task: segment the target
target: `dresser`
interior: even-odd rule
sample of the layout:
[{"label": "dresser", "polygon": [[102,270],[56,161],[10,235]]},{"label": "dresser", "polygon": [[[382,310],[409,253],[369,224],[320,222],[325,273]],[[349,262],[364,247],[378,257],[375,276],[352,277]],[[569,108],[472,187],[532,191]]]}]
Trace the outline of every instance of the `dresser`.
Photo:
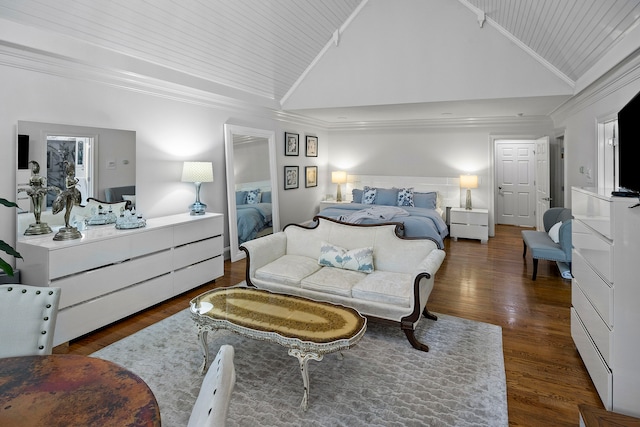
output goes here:
[{"label": "dresser", "polygon": [[488,209],[474,209],[468,210],[464,208],[451,208],[449,213],[450,225],[450,235],[455,241],[459,238],[478,239],[484,244],[488,242]]},{"label": "dresser", "polygon": [[640,416],[640,295],[640,280],[637,265],[640,260],[640,207],[630,208],[639,202],[637,198],[610,197],[610,191],[573,187],[572,192],[572,212],[574,216],[572,227],[572,272],[574,276],[572,283],[571,332],[575,344],[606,409],[628,415]]},{"label": "dresser", "polygon": [[91,227],[83,232],[83,238],[74,240],[54,241],[53,234],[37,236],[23,236],[18,239],[17,248],[25,260],[20,265],[22,283],[27,285],[61,287],[61,295],[53,345],[61,344],[224,275],[223,240],[223,214],[207,213],[198,217],[184,214],[148,219],[146,227],[129,230],[120,230],[111,225]]}]

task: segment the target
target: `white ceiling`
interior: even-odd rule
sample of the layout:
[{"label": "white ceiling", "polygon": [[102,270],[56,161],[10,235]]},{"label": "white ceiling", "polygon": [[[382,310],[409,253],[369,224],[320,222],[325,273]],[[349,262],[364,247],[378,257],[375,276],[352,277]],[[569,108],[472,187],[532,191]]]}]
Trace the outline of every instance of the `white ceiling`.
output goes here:
[{"label": "white ceiling", "polygon": [[[104,0],[0,0],[0,18],[80,40],[178,72],[278,103],[293,90],[322,57],[326,49],[339,39],[364,7],[376,7],[376,3],[386,0]],[[465,7],[460,10],[478,18],[469,21],[469,25],[487,25],[495,29],[572,87],[595,66],[605,53],[620,43],[639,22],[640,1],[630,0],[456,0]],[[359,121],[404,120],[431,118],[509,116],[520,113],[524,115],[546,115],[567,99],[566,95],[533,98],[505,98],[468,101],[413,102],[382,106],[353,105],[343,108],[303,110],[305,114],[330,123]]]}]

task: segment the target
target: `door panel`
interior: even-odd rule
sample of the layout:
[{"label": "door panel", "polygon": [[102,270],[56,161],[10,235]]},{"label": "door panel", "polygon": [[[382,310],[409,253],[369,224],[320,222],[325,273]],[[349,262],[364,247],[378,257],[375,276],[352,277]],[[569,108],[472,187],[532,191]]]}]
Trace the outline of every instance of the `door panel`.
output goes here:
[{"label": "door panel", "polygon": [[544,231],[543,217],[543,213],[547,211],[550,207],[551,202],[550,191],[550,185],[549,178],[550,174],[549,157],[549,137],[542,137],[536,141],[535,157],[536,171],[536,183],[535,187],[536,195],[536,208],[537,218],[536,222],[537,230]]},{"label": "door panel", "polygon": [[496,223],[521,226],[535,226],[535,185],[534,180],[535,172],[534,141],[498,140],[496,144],[496,181],[498,186]]}]

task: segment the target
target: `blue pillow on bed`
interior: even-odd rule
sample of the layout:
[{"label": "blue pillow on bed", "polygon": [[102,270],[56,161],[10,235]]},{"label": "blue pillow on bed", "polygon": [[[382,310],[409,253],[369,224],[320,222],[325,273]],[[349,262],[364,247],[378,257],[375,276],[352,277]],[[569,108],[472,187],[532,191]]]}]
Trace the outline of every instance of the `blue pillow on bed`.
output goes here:
[{"label": "blue pillow on bed", "polygon": [[363,190],[361,189],[353,189],[352,192],[352,202],[355,203],[361,203],[362,201],[363,194]]},{"label": "blue pillow on bed", "polygon": [[261,194],[259,189],[255,189],[257,190],[251,190],[247,191],[247,198],[246,203],[249,204],[256,204],[260,203],[261,199]]},{"label": "blue pillow on bed", "polygon": [[397,199],[397,206],[407,206],[411,207],[415,206],[414,203],[414,194],[412,186],[411,188],[402,188],[398,190]]},{"label": "blue pillow on bed", "polygon": [[261,194],[261,202],[264,203],[272,203],[272,195],[271,191],[266,191]]},{"label": "blue pillow on bed", "polygon": [[414,206],[417,207],[432,209],[436,209],[437,205],[437,192],[426,192],[428,193],[420,192],[414,192],[413,194]]},{"label": "blue pillow on bed", "polygon": [[375,199],[376,197],[377,189],[366,186],[365,186],[363,190],[362,202],[360,203],[367,204],[374,204]]},{"label": "blue pillow on bed", "polygon": [[246,191],[236,191],[236,205],[241,205],[246,203],[246,199],[247,193]]},{"label": "blue pillow on bed", "polygon": [[376,196],[375,194],[374,204],[379,205],[392,206],[396,206],[398,201],[398,189],[393,188],[393,189],[380,188],[376,188]]}]

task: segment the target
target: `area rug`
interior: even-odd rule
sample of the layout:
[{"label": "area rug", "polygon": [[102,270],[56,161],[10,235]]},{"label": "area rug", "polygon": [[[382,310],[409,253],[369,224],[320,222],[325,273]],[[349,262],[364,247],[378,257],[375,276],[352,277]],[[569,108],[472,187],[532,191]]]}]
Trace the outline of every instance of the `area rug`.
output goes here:
[{"label": "area rug", "polygon": [[[309,361],[310,397],[308,411],[298,409],[304,392],[297,359],[288,355],[286,349],[276,344],[248,339],[226,331],[210,333],[208,342],[212,359],[222,343],[234,345],[237,377],[228,416],[228,426],[443,426],[508,426],[506,384],[500,327],[440,314],[437,321],[422,319],[415,335],[430,346],[429,353],[413,349],[397,325],[370,321],[365,335],[356,346],[344,352],[341,359],[338,354],[326,355],[322,361]],[[147,382],[159,402],[163,427],[186,426],[203,378],[198,369],[202,360],[195,326],[187,309],[92,354],[127,367]]]}]

